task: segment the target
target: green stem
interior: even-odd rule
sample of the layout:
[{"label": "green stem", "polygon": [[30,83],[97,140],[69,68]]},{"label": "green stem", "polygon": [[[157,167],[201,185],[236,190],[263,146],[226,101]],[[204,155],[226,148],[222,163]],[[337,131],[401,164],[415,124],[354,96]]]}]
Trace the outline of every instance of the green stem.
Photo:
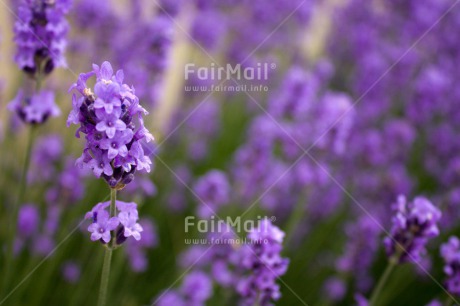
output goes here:
[{"label": "green stem", "polygon": [[7,238],[8,242],[8,246],[5,263],[6,263],[5,268],[4,281],[3,285],[4,295],[8,294],[7,290],[9,286],[12,269],[14,250],[14,243],[16,236],[16,224],[19,208],[24,198],[26,189],[27,181],[27,176],[30,165],[31,153],[33,145],[34,134],[35,132],[35,127],[31,125],[29,128],[29,133],[27,142],[26,153],[22,171],[20,180],[19,185],[18,194],[15,202],[12,208],[9,225],[9,235]]},{"label": "green stem", "polygon": [[396,257],[391,257],[389,260],[388,264],[384,272],[380,278],[375,288],[372,293],[371,297],[369,301],[369,306],[375,306],[378,300],[385,285],[398,262],[398,258]]},{"label": "green stem", "polygon": [[[98,306],[105,306],[106,304],[108,287],[110,272],[110,268],[111,264],[113,240],[116,238],[112,236],[112,241],[106,247],[103,265],[99,295]],[[111,189],[110,217],[114,217],[116,213],[116,193],[117,193],[116,189]]]},{"label": "green stem", "polygon": [[107,292],[109,279],[111,262],[112,254],[112,249],[108,247],[107,247],[105,251],[104,261],[103,266],[100,289],[99,295],[98,306],[102,306],[106,305],[107,296]]},{"label": "green stem", "polygon": [[305,205],[305,201],[306,197],[303,195],[301,195],[289,217],[289,218],[286,224],[286,231],[287,235],[285,241],[285,245],[289,245],[291,240],[293,239],[295,232],[298,226],[304,215]]}]

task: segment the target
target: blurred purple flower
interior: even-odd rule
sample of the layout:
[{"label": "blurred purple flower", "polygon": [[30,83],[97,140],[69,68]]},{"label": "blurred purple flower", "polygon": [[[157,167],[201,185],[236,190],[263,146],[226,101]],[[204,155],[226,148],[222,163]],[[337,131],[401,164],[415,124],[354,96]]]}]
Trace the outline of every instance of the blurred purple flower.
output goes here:
[{"label": "blurred purple flower", "polygon": [[43,90],[29,97],[24,94],[22,90],[20,90],[15,98],[10,103],[8,106],[9,110],[17,114],[22,121],[29,124],[41,124],[47,121],[48,118],[53,117],[60,115],[60,111],[58,107],[55,103],[54,93],[50,91]]},{"label": "blurred purple flower", "polygon": [[399,196],[395,206],[394,204],[395,215],[392,220],[392,227],[389,236],[384,239],[384,244],[389,257],[395,256],[399,262],[418,262],[422,255],[426,252],[425,247],[429,239],[439,235],[439,231],[437,224],[441,217],[441,213],[439,209],[434,206],[429,200],[423,197],[416,197],[413,202],[407,202],[405,196]]},{"label": "blurred purple flower", "polygon": [[33,204],[25,204],[21,206],[19,211],[17,225],[18,229],[18,233],[22,238],[27,238],[33,235],[37,232],[40,219],[40,215],[37,207]]},{"label": "blurred purple flower", "polygon": [[[71,0],[57,0],[53,1],[37,0],[27,0],[22,2],[18,9],[18,19],[15,23],[14,28],[15,35],[14,40],[17,45],[17,50],[15,56],[15,60],[19,67],[27,73],[33,75],[43,73],[48,74],[56,67],[65,66],[66,62],[63,54],[67,44],[66,38],[69,26],[64,17],[70,9],[72,2]],[[41,68],[44,72],[36,72]]]},{"label": "blurred purple flower", "polygon": [[212,282],[208,275],[203,272],[199,271],[193,271],[186,276],[181,286],[180,291],[183,295],[186,300],[192,305],[200,305],[204,304],[207,299],[211,296],[212,292]]},{"label": "blurred purple flower", "polygon": [[252,240],[252,244],[243,245],[240,252],[240,268],[247,272],[247,275],[241,277],[236,286],[236,290],[241,296],[243,305],[252,305],[256,303],[260,305],[271,305],[272,300],[277,301],[281,296],[279,287],[276,283],[277,279],[287,271],[289,260],[281,257],[282,243],[285,234],[278,228],[272,225],[268,218],[260,221],[259,227],[255,228],[248,234],[248,238]]},{"label": "blurred purple flower", "polygon": [[202,306],[206,305],[206,301],[211,297],[212,291],[212,281],[206,273],[199,271],[192,271],[184,277],[183,282],[181,286],[178,290],[174,290],[170,289],[159,296],[155,304],[160,306],[173,305],[185,305]]},{"label": "blurred purple flower", "polygon": [[457,237],[453,236],[449,238],[448,242],[442,245],[440,251],[441,255],[445,262],[444,271],[447,276],[446,285],[447,289],[451,294],[456,295],[460,295],[460,241]]},{"label": "blurred purple flower", "polygon": [[138,222],[143,229],[142,234],[142,240],[128,240],[125,249],[125,251],[128,256],[131,268],[136,272],[142,272],[146,270],[148,266],[147,249],[150,249],[156,247],[158,243],[158,239],[156,227],[152,220],[148,219],[142,219]]},{"label": "blurred purple flower", "polygon": [[345,296],[347,289],[346,285],[344,281],[340,279],[335,277],[331,277],[325,282],[323,290],[324,293],[330,300],[335,301],[340,301]]},{"label": "blurred purple flower", "polygon": [[224,172],[217,170],[212,170],[200,178],[198,180],[193,187],[194,192],[196,193],[200,201],[204,201],[199,206],[198,213],[202,218],[207,218],[214,214],[217,209],[221,206],[225,204],[229,201],[230,191],[230,186],[227,178]]},{"label": "blurred purple flower", "polygon": [[80,266],[76,263],[72,261],[66,261],[62,266],[62,274],[64,279],[68,282],[72,284],[73,284],[77,283],[80,278],[81,271]]}]

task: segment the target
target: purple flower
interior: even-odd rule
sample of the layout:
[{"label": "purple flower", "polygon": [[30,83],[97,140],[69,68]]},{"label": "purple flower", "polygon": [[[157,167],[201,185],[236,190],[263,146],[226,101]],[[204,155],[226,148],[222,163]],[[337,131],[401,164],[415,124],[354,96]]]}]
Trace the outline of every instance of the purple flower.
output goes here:
[{"label": "purple flower", "polygon": [[193,306],[205,305],[207,300],[211,297],[212,291],[212,281],[206,273],[199,271],[193,271],[185,276],[182,284],[179,290],[170,290],[160,295],[154,303],[156,305],[162,306],[171,305],[195,305]]},{"label": "purple flower", "polygon": [[124,131],[118,131],[113,139],[105,139],[101,140],[100,145],[101,149],[108,150],[108,158],[113,159],[119,155],[124,157],[128,154],[128,150],[126,144],[130,142],[133,136],[132,130],[128,129]]},{"label": "purple flower", "polygon": [[109,213],[105,210],[98,210],[95,214],[96,218],[92,224],[88,227],[88,231],[91,232],[91,240],[96,241],[102,239],[104,243],[109,243],[111,239],[111,235],[110,231],[114,230],[118,227],[119,221],[117,217],[110,218]]},{"label": "purple flower", "polygon": [[158,241],[157,232],[155,225],[151,220],[147,219],[143,219],[138,222],[142,227],[142,240],[128,240],[125,249],[125,251],[128,256],[132,270],[138,272],[142,272],[146,270],[148,266],[147,249],[153,248],[157,245]]},{"label": "purple flower", "polygon": [[35,237],[34,236],[33,244],[32,249],[33,247],[33,252],[38,255],[45,256],[49,255],[49,254],[55,247],[55,243],[53,239],[50,235],[45,234],[41,234]]},{"label": "purple flower", "polygon": [[336,261],[336,267],[338,271],[345,273],[352,273],[356,275],[356,285],[358,290],[368,290],[372,285],[372,279],[369,274],[369,270],[373,262],[379,247],[379,237],[381,230],[377,222],[366,214],[353,221],[346,224],[344,229],[348,239],[345,248],[344,252]]},{"label": "purple flower", "polygon": [[65,280],[70,283],[74,284],[75,283],[79,280],[81,272],[80,266],[76,263],[72,261],[68,261],[63,264],[62,269],[62,274]]},{"label": "purple flower", "polygon": [[[151,160],[145,153],[142,147],[142,143],[151,141],[153,137],[145,127],[142,116],[148,113],[139,104],[139,99],[134,93],[134,89],[123,83],[124,74],[121,69],[114,74],[112,67],[109,62],[104,62],[101,66],[93,65],[93,71],[85,74],[81,74],[76,83],[71,86],[70,90],[76,89],[81,96],[73,95],[72,100],[72,110],[68,117],[67,124],[81,124],[77,132],[77,138],[81,132],[86,135],[86,145],[82,157],[78,159],[77,164],[81,167],[91,168],[97,177],[103,177],[112,188],[124,186],[133,180],[135,171],[140,170],[150,171]],[[85,84],[92,76],[96,77],[94,92]]]},{"label": "purple flower", "polygon": [[126,125],[120,118],[119,120],[120,114],[115,112],[110,113],[106,113],[106,112],[101,110],[97,110],[96,113],[97,118],[100,120],[97,124],[95,129],[101,132],[105,132],[110,139],[114,138],[116,130],[117,131],[123,131],[126,129]]},{"label": "purple flower", "polygon": [[137,224],[138,218],[138,213],[136,209],[128,211],[123,211],[118,214],[118,218],[120,222],[124,227],[124,237],[128,237],[132,236],[135,240],[140,240],[141,238],[141,234],[140,234],[143,230],[142,226],[138,223]]},{"label": "purple flower", "polygon": [[460,295],[460,241],[457,237],[453,236],[449,238],[448,242],[442,245],[440,251],[441,255],[445,262],[444,271],[447,276],[446,285],[447,289],[451,294],[456,295]]},{"label": "purple flower", "polygon": [[183,295],[187,301],[189,301],[191,305],[200,305],[206,301],[211,296],[212,290],[212,282],[208,275],[203,272],[199,271],[193,271],[185,277],[180,290]]},{"label": "purple flower", "polygon": [[95,222],[97,221],[97,213],[102,210],[104,210],[110,206],[110,201],[106,202],[99,203],[95,206],[93,207],[91,211],[86,213],[85,215],[85,219],[89,219],[92,218],[94,223]]},{"label": "purple flower", "polygon": [[26,204],[21,207],[19,211],[17,224],[18,230],[19,235],[25,238],[29,237],[35,234],[38,229],[39,221],[40,219],[39,212],[36,206],[32,204]]},{"label": "purple flower", "polygon": [[47,119],[51,117],[55,117],[60,115],[60,111],[56,104],[55,105],[54,93],[50,91],[43,90],[35,94],[30,97],[26,97],[23,92],[20,90],[14,100],[8,105],[8,109],[13,112],[17,114],[22,121],[29,124],[41,124],[47,121]]},{"label": "purple flower", "polygon": [[358,293],[357,292],[354,296],[356,303],[357,306],[369,306],[369,302],[362,294]]},{"label": "purple flower", "polygon": [[211,210],[215,210],[220,206],[225,204],[229,201],[230,187],[228,180],[224,172],[217,170],[211,170],[204,176],[198,179],[196,183],[193,188],[199,199],[205,203],[201,203],[199,211],[201,217],[210,217],[214,212]]},{"label": "purple flower", "polygon": [[46,180],[51,180],[56,174],[56,168],[61,156],[63,152],[63,145],[62,140],[60,136],[56,134],[50,135],[37,139],[35,146],[33,150],[32,159],[32,171],[29,172],[30,179],[34,182]]},{"label": "purple flower", "polygon": [[[144,229],[138,222],[138,217],[137,204],[133,202],[116,201],[115,205],[116,205],[117,216],[109,217],[108,209],[110,206],[110,201],[99,203],[91,209],[93,210],[85,214],[85,219],[92,219],[92,224],[88,227],[88,231],[92,232],[91,239],[94,241],[102,238],[104,242],[108,243],[111,238],[110,232],[116,230],[116,244],[120,245],[125,242],[127,238],[132,236],[136,241],[140,241],[141,237],[141,233]],[[141,246],[151,247],[154,243],[154,241],[148,241],[153,239],[152,234],[153,229],[151,224],[147,224],[147,234],[146,241],[141,243]]]},{"label": "purple flower", "polygon": [[252,244],[244,245],[241,249],[239,256],[240,267],[248,274],[241,277],[237,284],[237,291],[241,297],[244,305],[252,305],[256,303],[260,305],[271,305],[271,300],[278,300],[281,295],[279,287],[276,283],[277,278],[285,273],[289,264],[289,260],[281,257],[280,253],[282,249],[282,241],[285,234],[280,229],[272,225],[268,218],[260,221],[259,227],[255,228],[248,234],[248,238],[252,240]]},{"label": "purple flower", "polygon": [[416,197],[413,202],[407,203],[405,196],[399,196],[397,202],[394,206],[395,214],[392,220],[392,227],[390,232],[390,236],[385,238],[384,243],[388,256],[395,256],[399,262],[404,262],[408,261],[417,262],[426,251],[425,247],[429,239],[435,237],[440,233],[437,224],[441,217],[441,213],[439,209],[434,206],[429,200],[423,197]]},{"label": "purple flower", "polygon": [[17,45],[17,50],[15,56],[15,60],[19,67],[28,73],[34,76],[40,66],[44,73],[48,74],[56,67],[65,66],[64,52],[67,42],[66,37],[69,27],[67,22],[64,17],[68,12],[71,6],[71,0],[57,0],[53,1],[37,0],[32,1],[25,1],[19,6],[18,11],[19,17],[14,26],[14,31],[15,35],[14,40]]},{"label": "purple flower", "polygon": [[347,290],[346,285],[343,280],[340,279],[335,277],[333,277],[328,279],[325,283],[323,288],[325,296],[328,296],[330,300],[335,301],[340,301],[345,295]]},{"label": "purple flower", "polygon": [[170,289],[165,292],[160,294],[160,296],[153,301],[152,305],[154,304],[160,306],[168,306],[172,305],[179,306],[185,306],[187,305],[183,298],[180,295],[180,294]]},{"label": "purple flower", "polygon": [[99,177],[103,174],[110,176],[113,174],[113,169],[110,163],[111,162],[108,156],[105,154],[99,151],[94,151],[98,153],[89,161],[87,165],[92,169],[94,174],[98,177]]}]

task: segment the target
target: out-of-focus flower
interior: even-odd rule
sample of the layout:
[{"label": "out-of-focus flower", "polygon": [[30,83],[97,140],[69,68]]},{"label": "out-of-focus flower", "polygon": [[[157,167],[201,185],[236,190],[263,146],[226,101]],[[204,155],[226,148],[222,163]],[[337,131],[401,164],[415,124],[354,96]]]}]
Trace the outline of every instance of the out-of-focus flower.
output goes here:
[{"label": "out-of-focus flower", "polygon": [[449,238],[448,242],[442,245],[440,252],[445,262],[444,271],[447,276],[446,285],[448,291],[452,294],[456,295],[460,295],[460,241],[457,237],[453,236]]},{"label": "out-of-focus flower", "polygon": [[[136,170],[150,171],[151,160],[144,151],[144,143],[153,140],[153,137],[145,127],[142,115],[148,114],[146,110],[140,106],[138,97],[134,94],[134,89],[123,83],[124,75],[122,70],[117,71],[114,76],[110,62],[104,62],[101,67],[93,64],[93,71],[81,75],[76,83],[72,85],[71,89],[76,89],[82,96],[78,98],[74,93],[73,98],[73,108],[68,118],[67,124],[80,124],[77,134],[78,138],[80,132],[86,135],[86,144],[83,154],[77,161],[78,166],[92,169],[95,176],[104,178],[111,188],[121,188],[132,181]],[[93,93],[86,85],[87,80],[92,76],[96,76],[96,82]]]},{"label": "out-of-focus flower", "polygon": [[158,239],[156,227],[152,220],[148,219],[140,219],[139,224],[142,228],[142,240],[129,239],[126,243],[125,251],[129,259],[130,265],[134,272],[142,272],[146,270],[148,266],[147,249],[150,249],[156,247],[158,243]]},{"label": "out-of-focus flower", "polygon": [[427,304],[425,305],[428,306],[442,306],[443,304],[443,303],[436,299],[435,299],[431,301]]},{"label": "out-of-focus flower", "polygon": [[64,17],[70,9],[72,2],[71,0],[55,0],[51,1],[43,0],[24,0],[18,9],[18,19],[15,23],[14,28],[15,35],[14,40],[17,45],[17,50],[15,56],[15,60],[19,67],[27,73],[33,76],[43,73],[48,74],[56,67],[64,66],[66,62],[63,54],[65,50],[67,43],[66,37],[69,27],[68,23]]},{"label": "out-of-focus flower", "polygon": [[395,211],[395,215],[392,220],[392,227],[390,232],[390,236],[384,239],[384,243],[388,256],[396,256],[397,262],[417,262],[426,251],[425,247],[429,239],[435,237],[440,233],[437,224],[441,217],[441,213],[439,209],[434,206],[429,200],[423,197],[416,197],[413,201],[408,203],[404,196],[399,196],[397,201],[394,207]]},{"label": "out-of-focus flower", "polygon": [[37,232],[40,218],[39,212],[36,206],[32,204],[24,204],[20,209],[18,216],[18,222],[17,226],[19,235],[23,238],[27,238],[33,235]]},{"label": "out-of-focus flower", "polygon": [[342,299],[345,296],[347,288],[345,282],[342,280],[338,278],[334,277],[327,279],[326,281],[323,288],[325,296],[327,296],[330,300],[334,301],[338,301]]},{"label": "out-of-focus flower", "polygon": [[208,275],[203,272],[199,271],[194,271],[187,275],[183,282],[180,290],[183,295],[187,301],[189,301],[191,305],[198,305],[202,304],[211,296],[212,292],[212,282]]},{"label": "out-of-focus flower", "polygon": [[60,111],[58,107],[55,103],[54,93],[50,91],[43,90],[31,96],[26,96],[22,90],[20,90],[14,100],[12,100],[8,106],[9,110],[17,114],[22,121],[29,124],[41,124],[47,121],[48,118],[53,117],[60,115]]},{"label": "out-of-focus flower", "polygon": [[64,279],[68,282],[73,284],[77,282],[80,278],[81,271],[80,267],[76,262],[72,261],[66,261],[62,266],[62,274]]},{"label": "out-of-focus flower", "polygon": [[268,219],[263,219],[260,223],[258,227],[253,229],[247,236],[253,243],[245,245],[241,248],[240,259],[240,267],[248,274],[241,277],[236,286],[237,292],[241,295],[243,305],[252,305],[256,304],[263,305],[271,305],[271,302],[278,300],[281,296],[279,286],[276,282],[277,278],[283,275],[288,268],[289,260],[281,257],[282,243],[285,234],[277,227],[272,225]]},{"label": "out-of-focus flower", "polygon": [[228,200],[229,202],[230,186],[228,180],[226,176],[222,171],[216,170],[211,170],[197,181],[193,188],[199,199],[205,203],[200,203],[198,210],[198,214],[202,217],[205,218],[209,217],[214,214],[217,209],[222,205],[227,204]]},{"label": "out-of-focus flower", "polygon": [[345,232],[348,238],[343,255],[337,259],[336,264],[338,271],[346,273],[353,273],[356,277],[356,285],[358,290],[367,291],[373,283],[369,271],[379,246],[379,236],[381,229],[376,221],[366,215],[362,216],[356,221],[345,225]]},{"label": "out-of-focus flower", "polygon": [[181,286],[178,291],[169,290],[161,295],[157,299],[156,305],[160,306],[173,305],[191,305],[198,306],[205,305],[207,300],[211,297],[212,291],[212,281],[206,273],[199,271],[192,271],[185,277]]},{"label": "out-of-focus flower", "polygon": [[362,294],[356,293],[354,296],[356,303],[357,306],[369,306],[369,302]]}]

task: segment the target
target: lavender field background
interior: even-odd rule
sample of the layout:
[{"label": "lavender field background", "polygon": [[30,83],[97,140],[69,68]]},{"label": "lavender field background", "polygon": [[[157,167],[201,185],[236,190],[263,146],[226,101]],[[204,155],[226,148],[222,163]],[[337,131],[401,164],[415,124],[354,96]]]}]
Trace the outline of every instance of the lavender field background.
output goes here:
[{"label": "lavender field background", "polygon": [[432,305],[458,305],[460,300],[460,89],[460,0],[26,0],[0,0],[0,305],[323,305]]}]

